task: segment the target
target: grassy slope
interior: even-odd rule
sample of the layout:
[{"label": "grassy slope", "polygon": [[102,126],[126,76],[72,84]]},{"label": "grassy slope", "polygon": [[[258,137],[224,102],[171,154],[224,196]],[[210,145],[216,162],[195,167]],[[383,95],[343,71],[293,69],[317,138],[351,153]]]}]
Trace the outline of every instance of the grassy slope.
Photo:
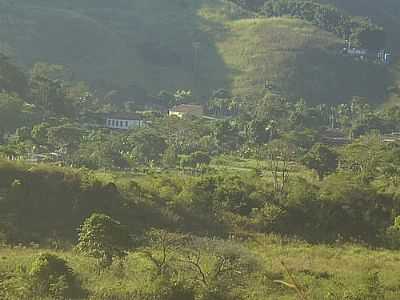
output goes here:
[{"label": "grassy slope", "polygon": [[382,66],[357,62],[352,59],[342,57],[336,53],[341,46],[340,41],[334,36],[322,31],[299,20],[283,18],[275,18],[271,19],[241,20],[228,23],[230,33],[224,41],[218,44],[226,63],[233,68],[232,77],[232,87],[235,93],[251,97],[260,96],[266,92],[263,88],[264,80],[270,80],[285,95],[293,98],[302,97],[315,103],[341,102],[349,99],[353,96],[365,96],[376,102],[384,94],[386,78],[386,72]]},{"label": "grassy slope", "polygon": [[[309,299],[326,299],[330,291],[343,296],[337,299],[344,299],[347,290],[355,291],[363,286],[364,277],[368,271],[379,272],[387,300],[399,299],[398,278],[398,270],[400,266],[400,257],[398,252],[385,250],[369,250],[361,246],[341,245],[332,246],[318,245],[314,246],[300,242],[289,241],[273,236],[264,238],[260,237],[257,243],[249,243],[243,244],[251,251],[260,256],[265,270],[263,279],[252,280],[251,285],[244,288],[252,300],[281,300],[298,299],[293,291],[271,281],[276,278],[291,282],[280,262],[285,263],[300,284],[308,291]],[[67,260],[82,280],[84,287],[88,289],[95,300],[108,299],[122,299],[139,288],[143,289],[149,285],[149,263],[138,253],[131,253],[128,258],[123,269],[115,266],[97,276],[93,260],[78,255],[72,252],[57,252],[56,254],[61,256]],[[29,269],[33,257],[45,250],[15,248],[11,249],[3,248],[0,252],[1,261],[0,271],[10,271],[25,266]]]},{"label": "grassy slope", "polygon": [[[366,96],[376,101],[383,98],[385,86],[389,81],[385,70],[378,66],[364,64],[340,57],[336,54],[341,42],[333,36],[301,21],[290,19],[256,19],[223,0],[176,0],[166,1],[162,0],[102,1],[71,1],[25,0],[16,0],[14,6],[0,9],[0,38],[2,49],[15,51],[15,56],[28,65],[39,60],[67,65],[80,77],[93,82],[110,81],[123,86],[132,86],[132,92],[139,94],[141,87],[154,94],[162,89],[173,90],[180,88],[194,89],[198,95],[207,95],[211,90],[223,87],[232,89],[235,94],[253,98],[264,95],[264,80],[271,80],[286,96],[307,98],[315,102],[345,101],[353,96]],[[196,61],[192,42],[200,42],[200,47]]]}]

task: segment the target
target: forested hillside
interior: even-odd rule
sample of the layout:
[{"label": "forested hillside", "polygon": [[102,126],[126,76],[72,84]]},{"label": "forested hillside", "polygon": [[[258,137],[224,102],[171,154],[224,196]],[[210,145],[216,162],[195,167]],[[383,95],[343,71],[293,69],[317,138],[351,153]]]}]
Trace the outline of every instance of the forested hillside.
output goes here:
[{"label": "forested hillside", "polygon": [[389,46],[397,50],[400,48],[400,38],[398,32],[399,24],[400,22],[398,17],[400,13],[400,2],[395,0],[368,1],[364,0],[354,0],[350,1],[342,0],[320,0],[320,2],[332,4],[339,8],[344,10],[351,14],[368,17],[378,24],[384,27],[387,34],[387,41]]},{"label": "forested hillside", "polygon": [[399,300],[400,296],[400,67],[397,57],[400,46],[397,23],[398,5],[395,1],[234,0],[0,0],[0,300],[299,300]]},{"label": "forested hillside", "polygon": [[[29,66],[38,61],[60,64],[67,66],[71,79],[78,77],[85,79],[100,91],[123,90],[126,98],[145,98],[162,90],[191,89],[199,100],[220,88],[230,89],[234,94],[251,100],[270,92],[265,86],[266,81],[274,83],[274,91],[294,99],[303,98],[312,103],[345,102],[356,96],[365,97],[374,102],[381,102],[387,95],[387,88],[393,85],[393,74],[389,72],[387,67],[368,62],[361,62],[339,54],[344,42],[340,36],[313,25],[306,20],[294,19],[283,16],[279,18],[268,18],[246,7],[239,1],[239,5],[226,0],[208,1],[181,0],[167,1],[155,0],[111,1],[74,1],[18,0],[13,2],[3,0],[0,12],[0,49],[25,66]],[[392,26],[381,22],[377,19],[378,24]],[[350,11],[357,16],[358,11]]]}]

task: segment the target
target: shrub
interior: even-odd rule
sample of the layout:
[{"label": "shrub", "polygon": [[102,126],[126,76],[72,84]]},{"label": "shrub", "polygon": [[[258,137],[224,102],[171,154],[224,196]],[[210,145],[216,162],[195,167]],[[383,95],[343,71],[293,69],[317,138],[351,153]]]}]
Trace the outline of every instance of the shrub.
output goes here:
[{"label": "shrub", "polygon": [[195,300],[195,292],[193,287],[186,282],[182,281],[176,281],[164,278],[158,282],[157,290],[156,292],[160,299],[165,300]]},{"label": "shrub", "polygon": [[49,296],[56,299],[73,298],[79,297],[82,292],[73,270],[68,266],[66,261],[52,254],[45,253],[38,256],[34,261],[29,272],[29,278],[31,281],[31,286],[32,294],[38,297]]},{"label": "shrub", "polygon": [[400,216],[397,216],[395,219],[394,225],[390,226],[386,231],[385,236],[385,242],[389,247],[397,249],[400,248]]},{"label": "shrub", "polygon": [[83,254],[97,259],[100,268],[110,267],[114,259],[114,258],[123,259],[126,255],[130,245],[130,238],[127,229],[118,222],[107,215],[95,213],[85,220],[79,231],[79,242],[76,249]]},{"label": "shrub", "polygon": [[281,231],[285,224],[287,220],[287,212],[285,209],[273,204],[267,204],[262,208],[253,210],[253,218],[252,220],[255,227],[257,229],[264,232],[268,232]]},{"label": "shrub", "polygon": [[4,272],[0,271],[0,299],[5,299],[9,300],[14,299],[30,299],[31,293],[29,283],[29,279],[25,276],[26,274],[22,272]]}]

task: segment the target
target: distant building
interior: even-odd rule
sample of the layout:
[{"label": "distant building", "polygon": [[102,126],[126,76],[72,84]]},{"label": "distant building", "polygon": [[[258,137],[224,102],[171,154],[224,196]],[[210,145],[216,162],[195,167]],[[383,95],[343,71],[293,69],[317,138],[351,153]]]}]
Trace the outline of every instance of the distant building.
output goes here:
[{"label": "distant building", "polygon": [[400,142],[400,132],[394,132],[390,134],[386,134],[382,135],[382,138],[383,142],[387,143],[391,143]]},{"label": "distant building", "polygon": [[182,105],[179,105],[175,106],[170,110],[169,111],[169,116],[178,116],[176,117],[182,118],[189,115],[191,116],[195,116],[202,117],[204,113],[203,106],[199,105],[180,104]]},{"label": "distant building", "polygon": [[343,55],[347,55],[353,57],[358,58],[362,60],[372,60],[379,63],[386,64],[390,64],[391,62],[392,55],[391,54],[388,50],[381,50],[375,51],[359,48],[354,48],[344,47],[341,52]]},{"label": "distant building", "polygon": [[368,50],[367,49],[351,48],[349,49],[347,49],[347,54],[354,56],[366,56],[368,54]]},{"label": "distant building", "polygon": [[377,54],[377,60],[382,63],[386,64],[390,64],[391,62],[391,57],[392,57],[391,53],[386,50],[379,50]]},{"label": "distant building", "polygon": [[329,129],[325,129],[322,133],[322,141],[324,144],[333,145],[343,145],[350,144],[351,140],[340,130],[336,128],[327,128]]},{"label": "distant building", "polygon": [[143,119],[140,115],[131,113],[111,113],[106,116],[105,126],[108,128],[114,129],[118,129],[127,130],[133,128],[144,127],[145,123]]},{"label": "distant building", "polygon": [[359,59],[364,59],[368,57],[368,53],[369,54],[367,49],[353,48],[345,48],[342,50],[342,54],[347,55],[354,57],[361,58]]}]

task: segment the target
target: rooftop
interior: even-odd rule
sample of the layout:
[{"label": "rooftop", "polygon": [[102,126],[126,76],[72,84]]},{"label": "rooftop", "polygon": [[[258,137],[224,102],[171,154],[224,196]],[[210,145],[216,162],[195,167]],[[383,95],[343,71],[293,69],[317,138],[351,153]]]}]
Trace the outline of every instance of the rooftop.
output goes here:
[{"label": "rooftop", "polygon": [[116,112],[112,113],[106,113],[105,116],[107,118],[113,119],[128,120],[142,120],[143,118],[140,114],[134,113]]},{"label": "rooftop", "polygon": [[203,108],[201,105],[187,104],[182,104],[180,105],[174,106],[171,110],[171,111],[176,112],[187,113],[200,110],[203,110]]}]

